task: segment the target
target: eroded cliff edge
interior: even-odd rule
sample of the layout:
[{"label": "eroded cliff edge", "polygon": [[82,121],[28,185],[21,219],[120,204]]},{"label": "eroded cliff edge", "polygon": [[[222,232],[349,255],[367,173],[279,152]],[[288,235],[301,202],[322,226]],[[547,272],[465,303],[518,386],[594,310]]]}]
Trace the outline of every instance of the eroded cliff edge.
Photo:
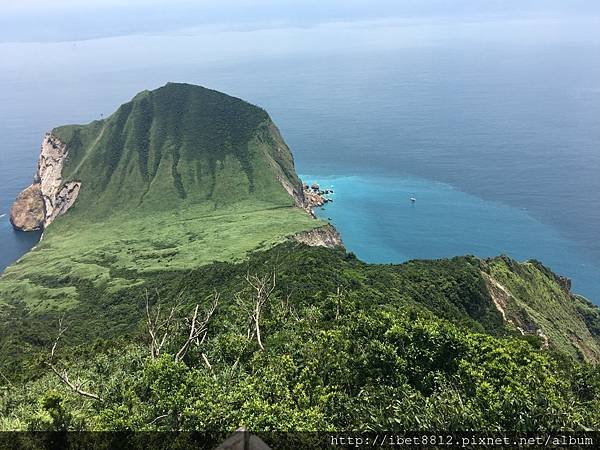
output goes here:
[{"label": "eroded cliff edge", "polygon": [[11,209],[10,216],[10,221],[15,228],[22,231],[33,231],[45,228],[59,216],[65,213],[76,201],[82,183],[78,181],[63,182],[62,171],[68,152],[67,146],[51,133],[47,133],[42,143],[36,173],[32,184],[22,191],[18,196]]},{"label": "eroded cliff edge", "polygon": [[[341,236],[335,227],[329,223],[320,227],[310,230],[295,234],[292,238],[295,241],[314,247],[321,247],[332,248],[343,247],[343,242]],[[318,186],[311,188],[307,185],[303,183],[302,189],[293,191],[293,193],[286,189],[294,198],[298,207],[304,210],[315,219],[317,219],[314,208],[322,206],[330,201],[318,187]]]},{"label": "eroded cliff edge", "polygon": [[342,247],[343,243],[340,235],[333,225],[324,225],[324,226],[307,231],[299,233],[293,236],[293,240],[314,247],[324,247],[331,248]]}]

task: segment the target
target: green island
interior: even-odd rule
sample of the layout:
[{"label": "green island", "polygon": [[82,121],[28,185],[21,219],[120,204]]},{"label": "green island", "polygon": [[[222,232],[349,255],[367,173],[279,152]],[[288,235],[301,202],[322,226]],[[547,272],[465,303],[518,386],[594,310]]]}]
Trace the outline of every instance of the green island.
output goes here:
[{"label": "green island", "polygon": [[313,218],[289,149],[266,111],[240,100],[199,86],[171,83],[154,91],[143,91],[103,121],[55,128],[45,140],[48,151],[62,155],[60,176],[48,181],[45,174],[55,171],[56,164],[41,168],[27,201],[45,206],[14,211],[14,218],[44,228],[42,241],[0,276],[0,430],[166,430],[232,432],[242,426],[251,431],[396,430],[488,430],[493,431],[600,430],[600,310],[589,301],[570,292],[570,284],[537,261],[517,262],[505,256],[484,260],[471,256],[389,265],[364,264],[343,247],[331,225]]}]

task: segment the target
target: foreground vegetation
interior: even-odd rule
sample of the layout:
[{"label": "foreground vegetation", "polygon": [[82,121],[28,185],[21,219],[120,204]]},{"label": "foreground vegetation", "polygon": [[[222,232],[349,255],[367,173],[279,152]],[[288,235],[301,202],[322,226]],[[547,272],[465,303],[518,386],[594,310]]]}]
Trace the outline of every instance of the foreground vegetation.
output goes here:
[{"label": "foreground vegetation", "polygon": [[[267,251],[253,253],[245,263],[215,263],[195,270],[153,274],[143,286],[127,287],[129,331],[120,337],[110,337],[104,319],[65,314],[62,324],[68,328],[61,336],[53,359],[49,353],[57,334],[57,320],[46,332],[45,349],[22,361],[11,382],[5,379],[0,403],[1,429],[36,429],[233,430],[242,425],[252,430],[415,429],[475,429],[520,431],[600,429],[600,370],[594,365],[574,360],[556,348],[545,349],[539,336],[523,335],[506,324],[489,299],[481,272],[490,264],[471,257],[429,262],[417,261],[398,266],[370,266],[341,251],[284,244]],[[216,306],[206,325],[206,331],[180,355],[189,335],[189,322],[198,303],[198,323]],[[173,306],[174,313],[164,346],[157,352],[149,333],[153,326],[159,341],[164,330],[156,325],[167,319]],[[76,393],[49,368],[48,362],[71,380],[81,380],[81,389],[98,396],[101,401]],[[257,301],[262,297],[258,330],[255,322]],[[83,333],[92,345],[77,345]]]}]

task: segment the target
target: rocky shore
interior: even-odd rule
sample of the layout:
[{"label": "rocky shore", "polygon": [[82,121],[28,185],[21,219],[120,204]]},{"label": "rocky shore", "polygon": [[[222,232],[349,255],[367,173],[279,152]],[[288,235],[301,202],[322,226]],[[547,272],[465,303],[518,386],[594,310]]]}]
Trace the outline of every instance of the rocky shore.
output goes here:
[{"label": "rocky shore", "polygon": [[33,231],[41,229],[43,227],[45,215],[44,202],[41,191],[41,187],[39,183],[34,183],[22,191],[17,197],[10,211],[10,220],[14,228],[23,231]]},{"label": "rocky shore", "polygon": [[[340,235],[333,225],[329,224],[309,231],[298,233],[291,238],[296,241],[311,246],[320,246],[330,248],[343,247],[343,243]],[[334,193],[332,189],[323,189],[316,183],[309,185],[303,182],[302,189],[302,196],[301,207],[309,213],[312,217],[317,218],[312,208],[324,206],[326,204],[333,201],[329,196]]]},{"label": "rocky shore", "polygon": [[330,198],[326,196],[334,193],[332,189],[321,189],[319,185],[315,183],[309,186],[308,184],[304,183],[303,186],[303,193],[305,201],[306,207],[313,216],[312,208],[324,206],[326,203],[334,201]]}]

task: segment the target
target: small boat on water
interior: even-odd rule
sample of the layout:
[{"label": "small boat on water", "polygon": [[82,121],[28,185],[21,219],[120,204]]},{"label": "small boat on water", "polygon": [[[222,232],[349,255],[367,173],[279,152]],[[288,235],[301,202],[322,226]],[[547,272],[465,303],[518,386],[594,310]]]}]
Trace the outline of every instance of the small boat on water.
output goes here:
[{"label": "small boat on water", "polygon": [[411,197],[410,200],[413,204],[414,203],[416,202],[416,198],[415,197]]}]

